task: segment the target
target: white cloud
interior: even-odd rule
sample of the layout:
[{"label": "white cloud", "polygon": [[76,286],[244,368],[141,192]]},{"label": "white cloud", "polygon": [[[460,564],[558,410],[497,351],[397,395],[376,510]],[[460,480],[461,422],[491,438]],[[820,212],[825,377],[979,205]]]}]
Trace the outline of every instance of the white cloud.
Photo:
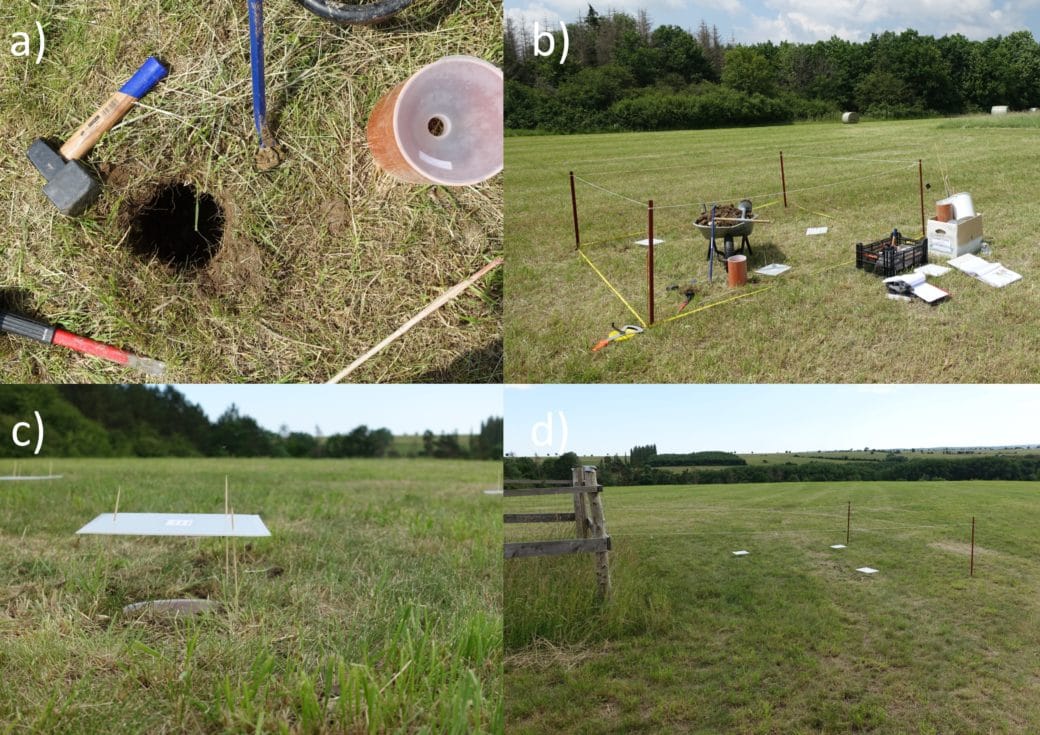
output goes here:
[{"label": "white cloud", "polygon": [[1006,34],[1026,27],[1026,11],[1036,9],[1036,0],[960,0],[956,4],[943,0],[767,0],[759,12],[752,12],[744,23],[733,18],[738,38],[743,41],[784,40],[807,42],[826,39],[835,36],[854,41],[864,41],[873,33],[887,30],[898,31],[909,28],[934,36],[958,33],[977,39]]}]

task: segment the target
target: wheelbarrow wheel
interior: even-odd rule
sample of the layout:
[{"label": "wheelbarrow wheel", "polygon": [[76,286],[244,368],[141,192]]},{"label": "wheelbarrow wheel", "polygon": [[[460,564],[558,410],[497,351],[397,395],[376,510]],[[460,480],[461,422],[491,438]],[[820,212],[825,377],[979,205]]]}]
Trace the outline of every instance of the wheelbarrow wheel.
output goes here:
[{"label": "wheelbarrow wheel", "polygon": [[297,0],[304,8],[321,17],[337,23],[352,24],[370,24],[380,22],[393,16],[413,4],[415,0],[380,0],[375,3],[355,5],[339,3],[334,0]]}]

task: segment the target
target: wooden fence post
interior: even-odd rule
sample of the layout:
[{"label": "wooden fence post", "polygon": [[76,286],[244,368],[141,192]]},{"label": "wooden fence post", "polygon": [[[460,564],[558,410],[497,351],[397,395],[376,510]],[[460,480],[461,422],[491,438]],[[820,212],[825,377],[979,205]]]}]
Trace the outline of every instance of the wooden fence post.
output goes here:
[{"label": "wooden fence post", "polygon": [[[598,489],[587,495],[591,513],[591,536],[595,538],[604,539],[608,537],[601,493],[598,487],[596,469],[592,467],[585,467],[580,469],[582,486],[591,486]],[[611,585],[609,567],[609,550],[596,552],[596,570],[599,599],[606,599],[610,597]]]},{"label": "wooden fence post", "polygon": [[596,553],[597,596],[602,600],[608,599],[611,592],[609,557],[612,541],[607,531],[601,493],[603,489],[598,483],[596,467],[587,466],[572,469],[572,479],[568,486],[568,481],[543,481],[544,487],[510,487],[509,482],[522,483],[527,481],[507,481],[503,493],[506,498],[564,494],[572,494],[575,513],[544,512],[504,513],[504,524],[530,523],[575,522],[578,538],[548,541],[505,542],[503,546],[504,559],[512,559],[536,556],[550,556],[578,553]]},{"label": "wooden fence post", "polygon": [[[586,493],[576,492],[573,496],[576,532],[578,538],[589,538],[590,534],[591,520],[589,516],[589,508]],[[572,468],[572,484],[576,487],[585,485],[582,467]]]}]

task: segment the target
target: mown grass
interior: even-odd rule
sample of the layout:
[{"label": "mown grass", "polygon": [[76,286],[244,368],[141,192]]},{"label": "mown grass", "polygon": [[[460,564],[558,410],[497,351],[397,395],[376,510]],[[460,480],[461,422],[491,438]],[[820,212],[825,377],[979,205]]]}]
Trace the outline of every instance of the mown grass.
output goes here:
[{"label": "mown grass", "polygon": [[[1040,583],[1040,542],[1031,529],[1040,519],[1038,483],[924,482],[609,488],[605,491],[606,521],[615,545],[610,560],[616,598],[599,609],[590,602],[595,580],[590,556],[508,561],[505,566],[506,714],[511,732],[924,733],[1033,732],[1040,715],[1034,692]],[[562,525],[554,529],[508,527],[507,538],[533,538],[569,532]],[[975,577],[968,577],[971,516],[977,516]],[[507,500],[510,509],[563,509],[545,501]],[[846,501],[853,503],[850,547],[838,552],[828,546],[845,542]],[[869,577],[853,570],[866,564],[881,571]],[[737,549],[750,550],[750,557],[731,556]]]},{"label": "mown grass", "polygon": [[[1021,153],[1027,129],[965,127],[969,120],[844,124],[832,123],[706,131],[510,138],[506,142],[506,230],[509,300],[505,308],[508,382],[1029,382],[1037,379],[1035,315],[1040,298],[1036,277],[1037,209],[1030,204],[1035,168]],[[917,159],[924,160],[926,217],[946,191],[944,174],[954,191],[971,191],[995,260],[1024,275],[1023,281],[997,290],[955,271],[931,281],[951,292],[953,299],[936,307],[887,300],[879,278],[855,269],[855,243],[882,239],[896,227],[907,236],[921,234]],[[704,203],[730,203],[750,195],[763,220],[751,236],[750,270],[771,262],[787,262],[793,269],[776,278],[751,275],[746,288],[728,290],[723,269],[716,264],[713,283],[708,283],[707,241],[690,225]],[[666,289],[696,279],[696,296],[685,317],[593,354],[590,349],[615,324],[636,323],[635,318],[575,251],[567,171],[626,198],[577,182],[583,250],[640,315],[646,320],[646,250],[631,243],[646,236],[646,200],[655,200],[655,235],[667,241],[656,250],[656,314],[658,322],[678,313],[682,292]],[[780,150],[784,151],[790,207],[780,203]],[[767,287],[766,291],[698,312],[695,308]],[[828,235],[806,237],[810,226],[828,226]]]},{"label": "mown grass", "polygon": [[[423,66],[449,54],[471,54],[499,62],[502,48],[501,7],[490,0],[420,1],[384,25],[340,27],[312,15],[292,0],[265,3],[269,116],[288,157],[281,167],[264,174],[255,169],[246,4],[237,0],[45,0],[4,4],[0,30],[35,32],[34,20],[46,28],[47,50],[42,64],[0,53],[0,176],[5,184],[0,226],[0,269],[5,301],[23,312],[168,363],[167,378],[190,382],[318,382],[326,380],[453,285],[474,272],[501,251],[501,180],[455,189],[401,184],[377,168],[368,150],[365,127],[376,100]],[[501,276],[490,276],[357,372],[358,381],[496,382],[501,380]],[[34,137],[66,137],[151,54],[162,56],[172,73],[97,146],[91,158],[106,175],[105,195],[82,218],[62,218],[41,192],[42,180],[24,155]],[[216,198],[225,211],[224,234],[219,251],[207,265],[188,273],[136,256],[128,245],[131,220],[156,187],[165,182],[188,183]],[[0,340],[5,382],[89,382],[141,380],[143,376],[105,362],[6,337]]]},{"label": "mown grass", "polygon": [[[500,506],[480,491],[500,482],[500,464],[433,460],[57,460],[53,469],[65,478],[50,482],[0,483],[0,728],[5,732],[418,732],[441,733],[502,732]],[[76,537],[76,528],[113,507],[117,486],[122,488],[119,511],[223,512],[224,475],[229,475],[235,512],[260,514],[272,532],[272,538],[241,540],[234,546],[230,573],[223,539]],[[122,614],[127,603],[166,597],[201,597],[221,602],[219,613],[166,622]],[[20,474],[46,474],[47,461],[19,462]]]}]

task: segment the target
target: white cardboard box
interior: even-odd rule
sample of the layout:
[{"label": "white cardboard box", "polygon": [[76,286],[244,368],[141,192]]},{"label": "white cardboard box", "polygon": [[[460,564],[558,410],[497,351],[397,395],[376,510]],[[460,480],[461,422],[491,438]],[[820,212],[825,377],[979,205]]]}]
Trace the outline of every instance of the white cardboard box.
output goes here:
[{"label": "white cardboard box", "polygon": [[974,216],[963,218],[948,222],[942,222],[935,220],[928,220],[927,227],[928,249],[929,256],[934,256],[948,259],[968,253],[976,253],[981,249],[983,233],[982,226],[982,213]]}]

